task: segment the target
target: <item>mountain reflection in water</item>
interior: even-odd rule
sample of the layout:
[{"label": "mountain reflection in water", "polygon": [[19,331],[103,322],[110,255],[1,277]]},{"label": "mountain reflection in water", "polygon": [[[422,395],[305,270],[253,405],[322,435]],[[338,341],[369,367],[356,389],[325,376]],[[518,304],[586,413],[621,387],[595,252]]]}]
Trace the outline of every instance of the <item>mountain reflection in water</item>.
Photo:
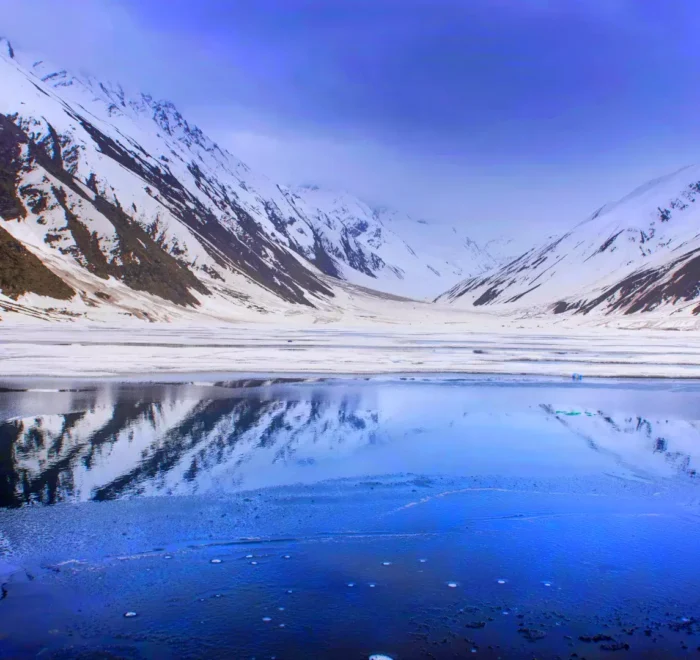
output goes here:
[{"label": "mountain reflection in water", "polygon": [[241,383],[101,386],[75,391],[0,391],[0,506],[6,507],[140,496],[206,494],[354,476],[405,472],[457,474],[461,476],[505,474],[523,476],[609,473],[636,478],[695,478],[700,450],[698,421],[695,416],[700,396],[692,387],[673,391],[671,386],[595,385],[429,381],[408,382],[398,379],[287,384],[240,387]]}]

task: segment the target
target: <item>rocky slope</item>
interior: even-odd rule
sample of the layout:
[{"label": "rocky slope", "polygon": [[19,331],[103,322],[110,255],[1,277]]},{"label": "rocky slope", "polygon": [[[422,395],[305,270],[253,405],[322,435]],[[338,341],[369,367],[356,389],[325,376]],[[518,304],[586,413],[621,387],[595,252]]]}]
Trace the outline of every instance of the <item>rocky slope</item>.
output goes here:
[{"label": "rocky slope", "polygon": [[460,277],[480,273],[496,263],[488,253],[450,227],[429,227],[398,213],[373,208],[350,196],[311,188],[289,189],[258,175],[189,123],[170,102],[158,102],[147,95],[128,96],[120,86],[73,74],[15,50],[5,39],[0,42],[0,242],[0,305],[13,310],[13,300],[44,307],[54,306],[71,315],[86,315],[92,308],[110,306],[126,314],[151,317],[155,308],[176,314],[178,309],[199,308],[215,315],[246,308],[263,311],[294,306],[314,307],[333,304],[338,279],[384,292],[417,298],[432,297]]},{"label": "rocky slope", "polygon": [[546,244],[526,252],[506,265],[487,274],[466,279],[438,298],[458,306],[470,307],[493,306],[504,310],[526,308],[532,312],[579,315],[598,314],[629,314],[653,311],[687,315],[700,313],[700,166],[692,166],[646,184],[618,202],[603,207],[567,233],[549,240]]}]

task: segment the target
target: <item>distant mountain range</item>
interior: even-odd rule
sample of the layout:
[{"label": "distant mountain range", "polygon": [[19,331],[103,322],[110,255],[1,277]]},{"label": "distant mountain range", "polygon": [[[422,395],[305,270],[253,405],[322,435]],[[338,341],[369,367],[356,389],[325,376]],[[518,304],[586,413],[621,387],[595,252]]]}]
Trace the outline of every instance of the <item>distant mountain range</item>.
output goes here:
[{"label": "distant mountain range", "polygon": [[531,249],[508,236],[480,245],[451,224],[417,220],[394,210],[374,207],[349,194],[306,186],[289,188],[256,173],[189,123],[171,103],[142,94],[128,96],[120,86],[71,73],[15,50],[7,40],[0,40],[0,301],[0,310],[56,319],[92,318],[97,311],[154,320],[172,319],[185,312],[226,320],[245,314],[293,313],[314,308],[343,309],[349,296],[389,296],[442,303],[455,309],[476,309],[544,315],[632,314],[652,311],[696,315],[700,310],[700,167],[689,167],[645,185],[617,203],[606,205],[573,229]]}]

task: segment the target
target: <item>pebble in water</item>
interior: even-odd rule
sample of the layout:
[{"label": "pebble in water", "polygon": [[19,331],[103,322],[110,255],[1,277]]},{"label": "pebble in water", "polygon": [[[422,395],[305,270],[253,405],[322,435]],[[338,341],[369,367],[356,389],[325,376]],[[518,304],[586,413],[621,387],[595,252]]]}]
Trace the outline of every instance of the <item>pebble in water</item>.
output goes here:
[{"label": "pebble in water", "polygon": [[272,621],[271,617],[267,617],[267,616],[262,618],[262,621],[267,623]]},{"label": "pebble in water", "polygon": [[248,559],[252,559],[253,557],[253,555],[251,554],[249,554],[244,558]]},{"label": "pebble in water", "polygon": [[218,564],[222,563],[222,560],[217,558],[213,559],[211,561],[212,564]]},{"label": "pebble in water", "polygon": [[503,579],[498,579],[497,582],[498,584],[502,585],[506,584],[507,580]]},{"label": "pebble in water", "polygon": [[254,566],[258,564],[259,563],[255,561],[251,561],[250,564]]},{"label": "pebble in water", "polygon": [[170,559],[173,557],[170,555],[166,555],[165,554],[164,559]]},{"label": "pebble in water", "polygon": [[285,607],[278,607],[278,611],[284,611],[285,609]]},{"label": "pebble in water", "polygon": [[550,587],[552,586],[551,582],[547,581],[544,581],[543,584],[546,587]]},{"label": "pebble in water", "polygon": [[376,584],[374,583],[370,583],[369,586],[371,588],[375,588],[376,586]]},{"label": "pebble in water", "polygon": [[287,590],[287,594],[292,594],[293,592],[293,590],[289,589],[291,590]]},{"label": "pebble in water", "polygon": [[351,582],[350,581],[347,585],[347,586],[352,588],[353,587],[355,586],[355,583]]},{"label": "pebble in water", "polygon": [[381,564],[384,566],[389,566],[393,563],[389,561],[385,561]]},{"label": "pebble in water", "polygon": [[291,558],[291,556],[289,555],[284,555],[284,557],[283,558],[287,560]]},{"label": "pebble in water", "polygon": [[393,660],[390,656],[382,654],[374,654],[369,656],[369,660]]},{"label": "pebble in water", "polygon": [[129,611],[124,614],[125,619],[126,618],[132,618],[137,616],[137,613],[133,611]]},{"label": "pebble in water", "polygon": [[426,563],[427,561],[428,560],[423,558],[418,561],[421,563]]},{"label": "pebble in water", "polygon": [[455,582],[448,582],[447,585],[450,588],[457,588],[458,586],[459,585]]},{"label": "pebble in water", "polygon": [[282,628],[286,627],[286,624],[285,623],[281,623],[280,622],[279,627]]}]

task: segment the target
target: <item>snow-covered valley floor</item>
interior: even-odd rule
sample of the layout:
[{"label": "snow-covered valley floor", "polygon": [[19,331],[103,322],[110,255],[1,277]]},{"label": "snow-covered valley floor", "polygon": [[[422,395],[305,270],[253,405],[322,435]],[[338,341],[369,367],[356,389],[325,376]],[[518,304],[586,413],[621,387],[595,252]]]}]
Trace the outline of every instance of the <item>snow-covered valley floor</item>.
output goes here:
[{"label": "snow-covered valley floor", "polygon": [[700,378],[700,333],[653,330],[624,330],[608,328],[541,328],[534,325],[477,331],[446,326],[397,328],[384,325],[369,327],[296,327],[261,324],[238,324],[200,326],[177,324],[136,324],[126,327],[45,323],[34,325],[0,326],[0,377],[114,377],[244,373],[380,374],[385,373],[459,373],[554,376],[639,377]]}]

